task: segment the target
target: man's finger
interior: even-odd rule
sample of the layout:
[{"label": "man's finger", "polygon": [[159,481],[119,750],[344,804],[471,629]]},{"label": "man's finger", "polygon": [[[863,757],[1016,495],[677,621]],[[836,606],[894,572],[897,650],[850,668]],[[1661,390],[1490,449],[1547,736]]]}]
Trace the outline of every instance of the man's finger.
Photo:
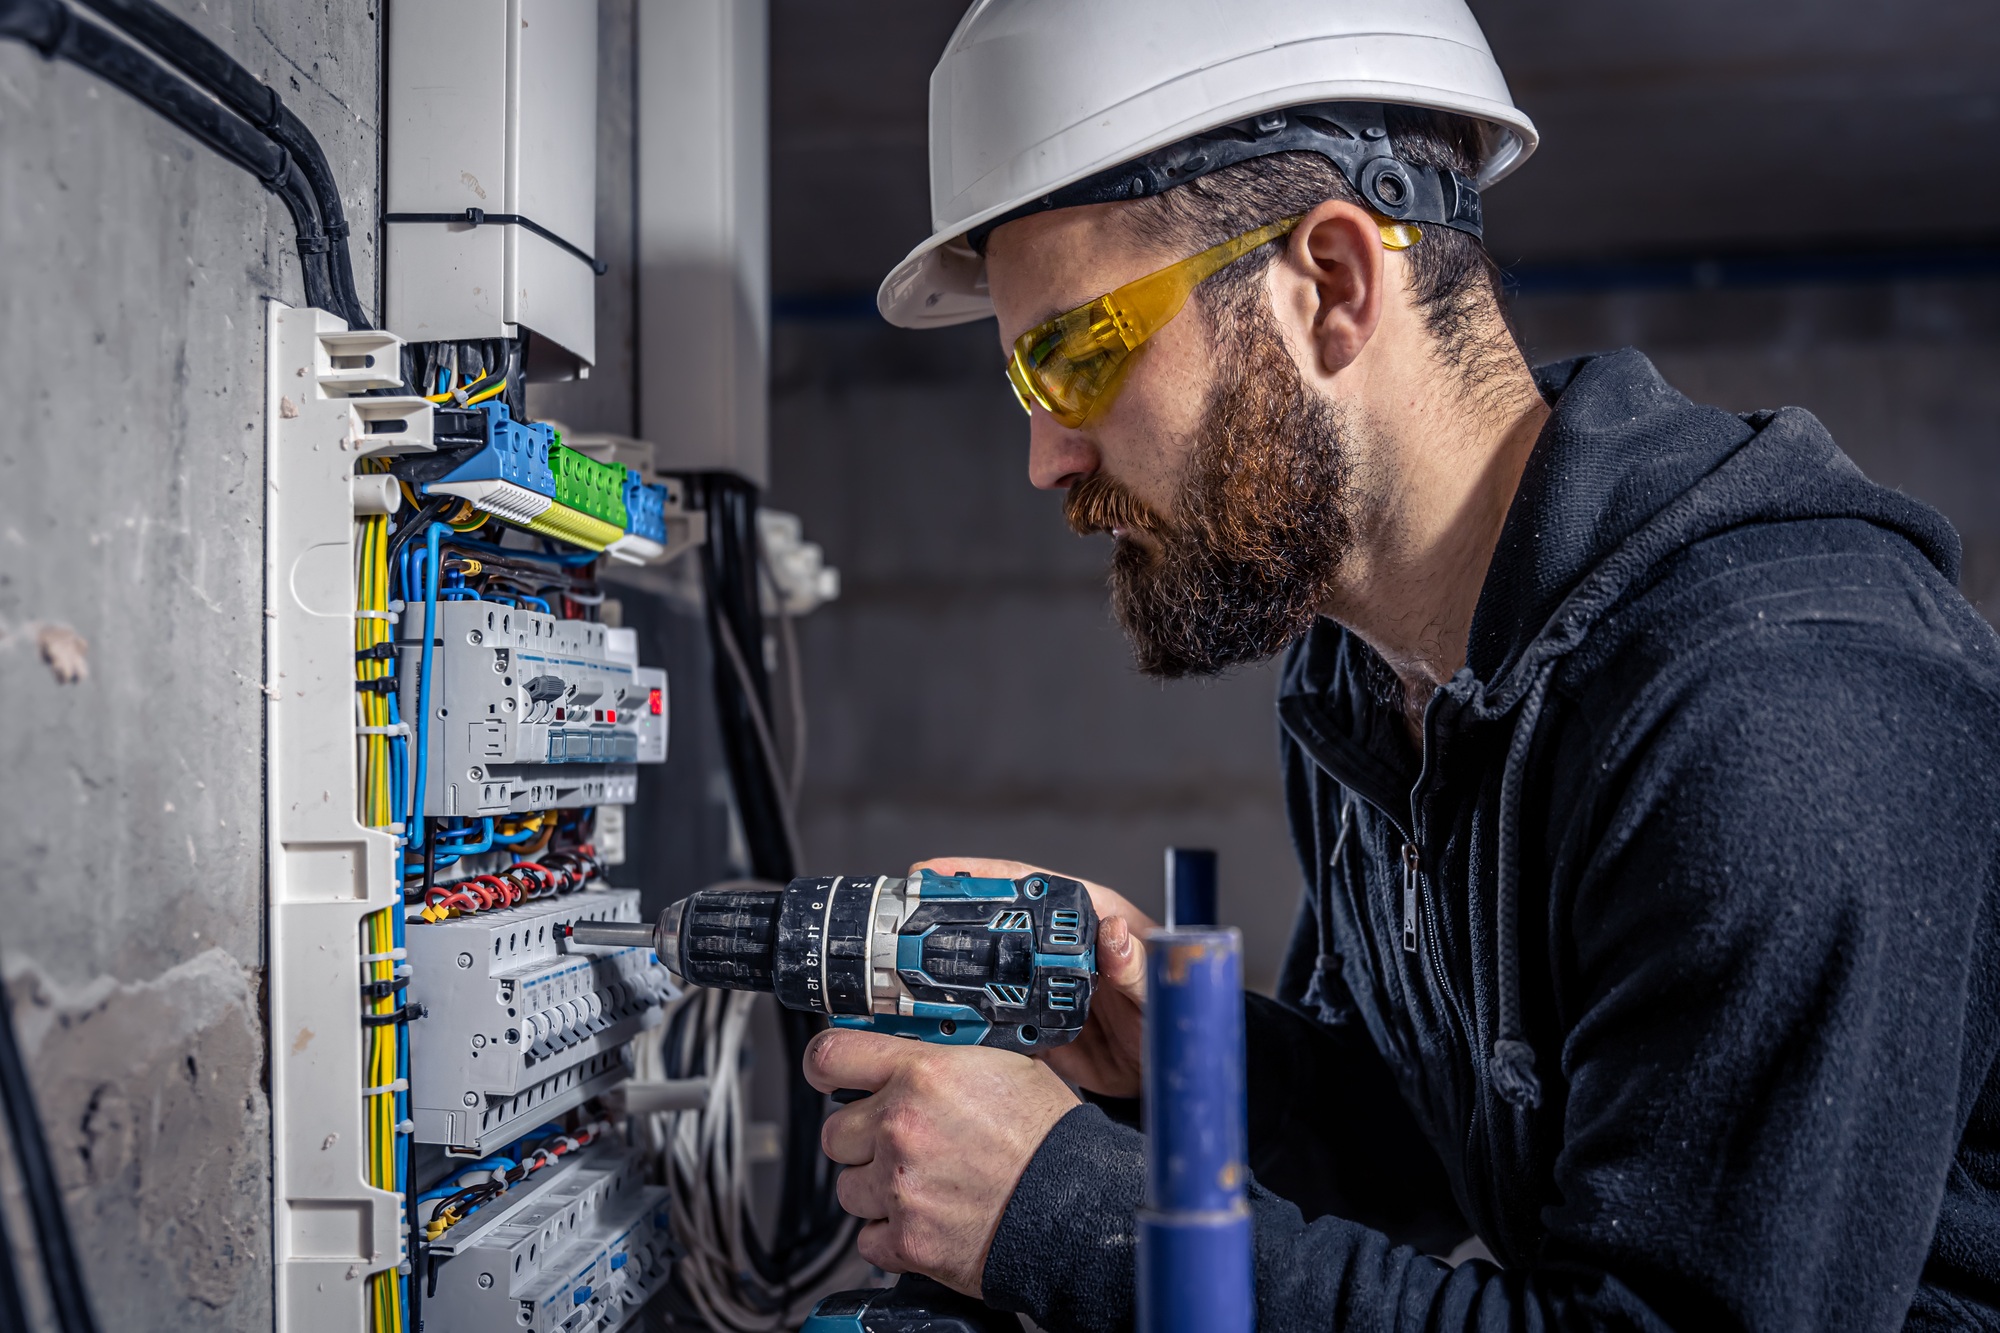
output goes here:
[{"label": "man's finger", "polygon": [[[912,865],[908,873],[913,876],[925,870],[948,876],[965,875],[977,878],[995,878],[1016,879],[1038,872],[1039,868],[1016,861],[981,857],[941,857],[920,861]],[[1041,869],[1039,873],[1054,873]]]},{"label": "man's finger", "polygon": [[837,1197],[842,1209],[851,1215],[866,1220],[881,1220],[889,1217],[888,1192],[884,1184],[882,1169],[872,1165],[850,1167],[840,1173],[837,1183]]},{"label": "man's finger", "polygon": [[866,1223],[858,1234],[856,1245],[857,1252],[873,1266],[885,1272],[899,1274],[908,1271],[894,1237],[895,1233],[889,1222],[877,1220]]},{"label": "man's finger", "polygon": [[823,1093],[848,1088],[870,1093],[878,1091],[898,1070],[925,1053],[920,1043],[876,1033],[836,1028],[818,1034],[807,1047],[802,1065],[809,1084]]},{"label": "man's finger", "polygon": [[1098,975],[1103,982],[1143,1006],[1146,993],[1146,970],[1144,945],[1125,917],[1110,917],[1100,922],[1097,946]]},{"label": "man's finger", "polygon": [[830,1160],[851,1167],[864,1166],[875,1158],[877,1133],[874,1108],[868,1106],[865,1099],[862,1103],[842,1109],[829,1116],[823,1124],[821,1135],[821,1149]]}]

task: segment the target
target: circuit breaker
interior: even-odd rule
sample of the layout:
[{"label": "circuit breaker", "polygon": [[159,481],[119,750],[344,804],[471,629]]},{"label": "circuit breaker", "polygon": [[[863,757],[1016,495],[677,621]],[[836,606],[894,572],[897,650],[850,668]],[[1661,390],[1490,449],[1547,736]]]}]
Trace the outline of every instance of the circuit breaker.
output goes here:
[{"label": "circuit breaker", "polygon": [[671,1271],[666,1189],[649,1183],[641,1155],[616,1143],[601,1143],[530,1179],[446,1233],[432,1246],[437,1265],[435,1288],[424,1305],[424,1333],[496,1333],[507,1328],[539,1333],[611,1333],[627,1324],[665,1283]]},{"label": "circuit breaker", "polygon": [[[617,629],[482,601],[449,601],[436,608],[429,714],[430,740],[425,815],[487,817],[549,808],[626,804],[636,799],[637,764],[665,761],[668,719],[665,672],[638,666],[618,649],[622,640]],[[418,716],[419,667],[406,673],[402,689],[405,716]]]},{"label": "circuit breaker", "polygon": [[408,927],[409,996],[426,1011],[410,1032],[412,1099],[416,1141],[439,1143],[458,1153],[483,1153],[604,1090],[630,1074],[632,1040],[655,1025],[669,992],[668,974],[649,950],[567,947],[563,929],[578,920],[638,921],[640,917],[636,890],[598,890]]}]

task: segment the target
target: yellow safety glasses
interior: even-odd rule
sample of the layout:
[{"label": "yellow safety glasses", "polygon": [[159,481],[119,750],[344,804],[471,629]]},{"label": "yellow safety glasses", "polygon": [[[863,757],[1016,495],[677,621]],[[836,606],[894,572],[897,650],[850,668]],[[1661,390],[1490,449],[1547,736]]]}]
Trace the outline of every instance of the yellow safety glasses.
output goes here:
[{"label": "yellow safety glasses", "polygon": [[[1189,296],[1202,282],[1265,243],[1290,233],[1304,215],[1299,214],[1272,222],[1140,278],[1024,332],[1015,340],[1006,375],[1026,413],[1039,405],[1064,427],[1080,428],[1099,407],[1107,406],[1135,351],[1181,312]],[[1381,221],[1380,228],[1386,249],[1404,250],[1421,238],[1419,229],[1412,224]]]}]

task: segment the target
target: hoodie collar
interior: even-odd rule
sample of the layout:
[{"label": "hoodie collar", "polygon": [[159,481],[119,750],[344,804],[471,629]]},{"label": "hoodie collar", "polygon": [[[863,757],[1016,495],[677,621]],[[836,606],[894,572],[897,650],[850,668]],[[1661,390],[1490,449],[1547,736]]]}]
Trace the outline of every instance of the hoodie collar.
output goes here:
[{"label": "hoodie collar", "polygon": [[[1627,349],[1541,367],[1534,375],[1553,408],[1528,461],[1495,550],[1470,628],[1467,663],[1445,690],[1486,717],[1510,711],[1545,664],[1571,651],[1631,586],[1672,554],[1705,536],[1748,522],[1854,517],[1898,531],[1955,583],[1959,556],[1958,537],[1933,509],[1866,480],[1813,415],[1797,407],[1743,416],[1692,402],[1668,385],[1644,354]],[[1297,735],[1302,711],[1282,700],[1312,696],[1317,731],[1345,731],[1348,750],[1360,747],[1397,774],[1412,770],[1413,753],[1378,715],[1394,709],[1373,699],[1358,657],[1372,652],[1333,622],[1321,620],[1289,658],[1281,695],[1281,716]]]}]

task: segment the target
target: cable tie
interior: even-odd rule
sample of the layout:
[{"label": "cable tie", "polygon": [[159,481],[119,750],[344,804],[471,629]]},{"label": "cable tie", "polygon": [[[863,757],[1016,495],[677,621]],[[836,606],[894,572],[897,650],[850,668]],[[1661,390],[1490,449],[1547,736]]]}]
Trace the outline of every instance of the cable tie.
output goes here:
[{"label": "cable tie", "polygon": [[[279,152],[278,165],[271,176],[262,179],[261,183],[269,190],[275,193],[290,175],[294,165],[289,150],[274,141],[273,145]],[[305,244],[305,239],[301,236],[300,241],[301,249]]]},{"label": "cable tie", "polygon": [[425,1006],[414,1002],[410,1002],[391,1012],[382,1014],[364,1013],[360,1016],[364,1027],[384,1027],[407,1024],[422,1019],[427,1013]]},{"label": "cable tie", "polygon": [[370,1088],[364,1088],[363,1097],[372,1097],[386,1095],[408,1091],[409,1083],[407,1078],[399,1078],[392,1083]]},{"label": "cable tie", "polygon": [[400,620],[400,614],[396,611],[357,610],[354,614],[358,618],[363,619],[384,620],[393,625]]},{"label": "cable tie", "polygon": [[400,1135],[413,1135],[416,1127],[413,1120],[406,1119],[397,1123],[395,1127],[395,1132]]},{"label": "cable tie", "polygon": [[45,43],[26,38],[41,53],[45,60],[54,60],[70,35],[75,23],[74,15],[67,4],[51,5],[59,17],[52,34]]},{"label": "cable tie", "polygon": [[[411,735],[410,725],[405,721],[381,726],[357,726],[356,733],[360,735],[377,735],[397,737]],[[400,833],[400,825],[387,825],[379,827],[393,828]]]},{"label": "cable tie", "polygon": [[264,90],[269,94],[269,104],[263,120],[258,123],[258,128],[268,134],[279,126],[284,108],[279,94],[275,88],[265,83]]},{"label": "cable tie", "polygon": [[360,957],[361,963],[369,963],[383,961],[400,961],[406,958],[406,949],[399,947],[386,952],[365,954]]},{"label": "cable tie", "polygon": [[356,681],[356,688],[358,693],[369,693],[386,694],[399,689],[398,679],[394,674],[367,680]]}]

